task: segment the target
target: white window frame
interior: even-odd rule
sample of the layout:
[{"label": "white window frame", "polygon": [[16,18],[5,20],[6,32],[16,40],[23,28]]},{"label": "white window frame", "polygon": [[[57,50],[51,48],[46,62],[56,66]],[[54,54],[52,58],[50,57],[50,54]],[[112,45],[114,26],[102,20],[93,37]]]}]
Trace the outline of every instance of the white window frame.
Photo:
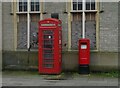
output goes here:
[{"label": "white window frame", "polygon": [[[35,11],[31,11],[31,4],[32,0],[31,0],[30,1],[30,12],[37,12],[35,13],[40,12],[40,0],[39,3],[39,11],[37,11],[35,10],[36,8],[36,4],[34,4],[34,10]],[[36,0],[34,0],[32,1],[36,2]]]},{"label": "white window frame", "polygon": [[[73,10],[73,0],[71,0],[71,13],[76,12],[81,12],[82,14],[82,29],[83,33],[82,34],[82,38],[85,38],[85,25],[86,17],[85,19],[86,12],[93,12],[97,13],[98,12],[97,5],[97,0],[95,0],[95,10],[91,10],[90,8],[90,10],[86,10],[86,0],[82,0],[82,10],[78,10],[77,8],[77,10]],[[97,41],[96,39],[96,47],[98,51],[98,46],[97,43],[98,45]],[[77,0],[77,1],[78,1],[79,0]],[[90,1],[91,1],[92,0],[90,0]],[[77,6],[78,8],[78,5]],[[90,7],[91,9],[91,6]],[[97,29],[96,28],[96,30],[97,30]],[[96,36],[97,38],[97,35]]]},{"label": "white window frame", "polygon": [[[92,0],[90,0],[90,12],[91,10],[92,12],[91,7]],[[95,1],[95,10],[97,9],[96,5],[97,6]],[[86,9],[86,2],[85,4],[85,11]]]},{"label": "white window frame", "polygon": [[[30,14],[33,13],[40,13],[41,12],[40,5],[40,3],[41,5],[40,0],[39,1],[39,11],[31,11],[31,3],[30,5],[31,1],[32,0],[27,0],[27,11],[24,11],[20,12],[19,9],[19,0],[17,0],[17,10],[16,14],[27,14],[27,49],[29,49],[30,45],[30,22],[31,18],[30,20]],[[22,0],[22,1],[23,1],[24,0]]]},{"label": "white window frame", "polygon": [[[91,3],[90,6],[90,10],[86,10],[86,1],[88,0],[84,0],[85,3],[84,4],[82,0],[82,10],[78,10],[78,2],[77,5],[77,10],[73,10],[73,0],[72,0],[71,5],[71,12],[83,12],[83,3],[85,7],[84,11],[87,12],[97,12],[97,3],[96,2],[98,1],[95,0],[95,10],[91,10]],[[76,0],[77,2],[79,1],[77,0]],[[89,1],[91,2],[92,0]]]},{"label": "white window frame", "polygon": [[[72,1],[71,6],[71,10],[74,11],[81,11],[83,10],[78,10],[78,0],[76,0],[77,4],[77,10],[73,10],[73,0]],[[83,2],[82,3],[83,5]]]},{"label": "white window frame", "polygon": [[[17,2],[17,12],[24,13],[28,12],[26,11],[19,11],[19,0]],[[24,0],[21,1],[24,2]],[[28,1],[27,4],[28,6]],[[27,9],[28,11],[28,8]]]},{"label": "white window frame", "polygon": [[[29,0],[29,3],[28,0],[27,1],[27,11],[19,11],[19,0],[17,0],[17,12],[15,13],[19,14],[23,14],[28,13],[28,5],[30,5],[29,8],[30,6],[29,10],[30,8],[29,13],[40,13],[41,11],[40,6],[41,2],[40,1],[42,0],[39,0],[39,11],[31,11],[31,0]],[[23,1],[25,0],[21,0]],[[34,1],[35,1],[36,0],[34,0]]]}]

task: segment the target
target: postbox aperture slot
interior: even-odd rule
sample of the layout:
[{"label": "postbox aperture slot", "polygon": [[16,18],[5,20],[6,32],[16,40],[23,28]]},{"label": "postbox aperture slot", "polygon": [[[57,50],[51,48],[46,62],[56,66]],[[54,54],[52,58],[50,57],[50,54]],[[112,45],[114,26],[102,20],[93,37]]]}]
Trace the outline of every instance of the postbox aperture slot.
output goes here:
[{"label": "postbox aperture slot", "polygon": [[87,43],[81,43],[81,47],[80,45],[81,49],[87,49]]}]

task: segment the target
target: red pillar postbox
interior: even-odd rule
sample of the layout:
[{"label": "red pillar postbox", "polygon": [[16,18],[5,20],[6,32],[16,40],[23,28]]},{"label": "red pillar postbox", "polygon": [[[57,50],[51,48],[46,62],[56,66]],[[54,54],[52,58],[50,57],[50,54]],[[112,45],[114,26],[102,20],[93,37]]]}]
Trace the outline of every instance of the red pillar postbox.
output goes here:
[{"label": "red pillar postbox", "polygon": [[61,65],[62,59],[60,58],[62,58],[61,54],[62,48],[62,36],[61,25],[61,21],[56,19],[50,18],[40,21],[39,22],[39,34],[38,32],[39,36],[38,34],[39,39],[38,37],[39,47],[39,73],[46,74],[59,74],[61,71]]},{"label": "red pillar postbox", "polygon": [[79,42],[79,73],[84,74],[89,74],[90,71],[89,70],[90,56],[90,40],[85,38],[84,39],[80,39]]}]

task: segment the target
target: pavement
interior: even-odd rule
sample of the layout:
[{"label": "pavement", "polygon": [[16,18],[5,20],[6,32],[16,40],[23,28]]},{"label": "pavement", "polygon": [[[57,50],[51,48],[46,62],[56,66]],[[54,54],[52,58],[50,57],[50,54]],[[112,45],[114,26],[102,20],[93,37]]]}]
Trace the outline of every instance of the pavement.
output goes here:
[{"label": "pavement", "polygon": [[2,75],[2,86],[118,86],[118,78],[112,77],[106,77],[90,75],[80,75],[76,74],[78,75],[69,74],[65,73],[67,74],[55,75],[42,75],[35,73],[23,72],[19,72],[20,71],[16,72],[3,72]]}]

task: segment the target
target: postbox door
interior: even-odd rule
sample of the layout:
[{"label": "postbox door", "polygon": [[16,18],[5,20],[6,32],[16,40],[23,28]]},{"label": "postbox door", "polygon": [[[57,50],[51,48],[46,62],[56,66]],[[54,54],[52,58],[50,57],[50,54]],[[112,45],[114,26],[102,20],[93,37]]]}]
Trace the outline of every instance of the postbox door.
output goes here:
[{"label": "postbox door", "polygon": [[87,43],[81,43],[80,46],[80,64],[89,64],[89,47]]}]

